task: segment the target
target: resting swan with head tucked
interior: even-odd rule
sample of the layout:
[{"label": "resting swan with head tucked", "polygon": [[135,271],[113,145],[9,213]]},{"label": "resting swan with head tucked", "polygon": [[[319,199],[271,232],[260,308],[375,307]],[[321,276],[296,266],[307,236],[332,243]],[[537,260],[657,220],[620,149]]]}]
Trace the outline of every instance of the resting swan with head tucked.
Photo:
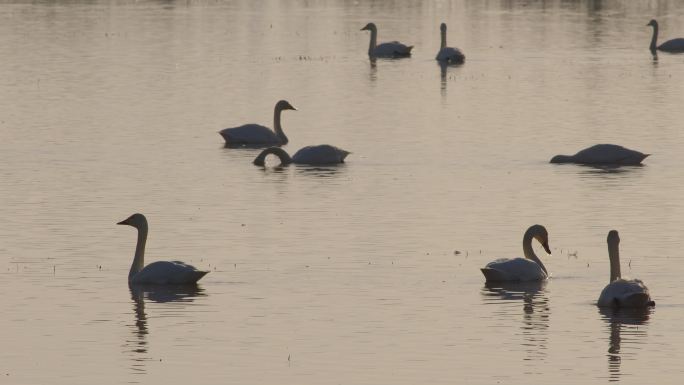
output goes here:
[{"label": "resting swan with head tucked", "polygon": [[264,166],[266,157],[270,154],[274,154],[279,158],[282,165],[286,165],[291,163],[298,164],[319,165],[343,163],[345,158],[350,152],[341,149],[331,145],[323,144],[325,145],[308,146],[301,149],[295,153],[292,157],[283,149],[276,147],[271,147],[264,150],[254,159],[253,163],[258,166]]},{"label": "resting swan with head tucked", "polygon": [[532,240],[535,239],[542,244],[545,251],[550,255],[551,253],[548,243],[548,231],[541,225],[533,225],[527,229],[523,237],[523,251],[525,258],[518,258],[510,259],[506,258],[498,259],[489,263],[481,270],[485,277],[487,282],[508,281],[538,281],[548,279],[548,274],[546,269],[541,261],[536,255],[532,247]]},{"label": "resting swan with head tucked", "polygon": [[227,146],[260,146],[283,145],[288,143],[288,139],[281,126],[281,112],[285,110],[297,110],[287,100],[281,100],[276,103],[274,110],[274,131],[264,126],[257,124],[246,124],[238,127],[222,129],[219,133],[224,139]]},{"label": "resting swan with head tucked", "polygon": [[684,38],[677,38],[669,40],[659,45],[657,45],[658,32],[659,28],[656,20],[652,19],[646,26],[653,26],[653,33],[649,49],[655,54],[656,50],[672,53],[680,53],[684,52]]},{"label": "resting swan with head tucked", "polygon": [[170,284],[194,284],[205,275],[210,272],[206,271],[201,271],[192,266],[179,261],[160,261],[151,263],[146,266],[144,264],[144,255],[148,229],[148,224],[144,215],[137,213],[132,215],[128,218],[116,224],[127,225],[134,227],[138,230],[138,238],[133,262],[128,277],[129,284],[157,284],[161,285]]},{"label": "resting swan with head tucked", "polygon": [[655,302],[651,300],[648,288],[644,285],[642,281],[637,279],[633,279],[629,280],[621,278],[619,251],[619,236],[617,230],[611,230],[608,234],[607,239],[610,262],[610,280],[608,285],[603,289],[598,300],[597,305],[601,307],[634,308],[642,308],[650,306],[655,306]]},{"label": "resting swan with head tucked", "polygon": [[617,145],[609,144],[598,144],[582,150],[573,155],[556,155],[550,161],[550,163],[570,163],[583,164],[606,165],[638,165],[651,154],[646,154]]},{"label": "resting swan with head tucked", "polygon": [[441,23],[440,27],[441,35],[441,41],[440,50],[435,59],[441,63],[448,64],[463,64],[465,61],[465,56],[458,48],[448,47],[446,45],[446,37],[447,27],[445,23]]},{"label": "resting swan with head tucked", "polygon": [[360,30],[367,30],[371,32],[368,54],[370,58],[393,58],[410,57],[413,46],[407,46],[397,41],[395,41],[377,44],[377,26],[373,23],[369,23]]}]

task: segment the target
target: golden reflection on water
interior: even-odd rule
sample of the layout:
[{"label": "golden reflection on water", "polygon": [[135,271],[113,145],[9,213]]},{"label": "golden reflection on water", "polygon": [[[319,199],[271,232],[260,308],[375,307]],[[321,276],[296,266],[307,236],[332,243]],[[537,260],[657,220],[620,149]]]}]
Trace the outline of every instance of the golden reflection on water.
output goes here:
[{"label": "golden reflection on water", "polygon": [[[607,353],[609,378],[611,382],[619,382],[623,374],[621,366],[624,358],[631,357],[632,360],[638,360],[638,355],[637,348],[642,344],[647,336],[647,327],[650,316],[654,308],[636,309],[617,309],[600,307],[599,312],[603,321],[608,325],[609,333],[609,341]],[[626,338],[623,338],[623,334],[626,334]]]}]

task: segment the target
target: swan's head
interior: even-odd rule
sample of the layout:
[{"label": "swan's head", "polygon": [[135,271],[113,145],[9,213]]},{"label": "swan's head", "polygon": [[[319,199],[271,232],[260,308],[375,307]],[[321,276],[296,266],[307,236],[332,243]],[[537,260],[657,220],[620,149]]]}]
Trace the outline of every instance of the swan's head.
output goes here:
[{"label": "swan's head", "polygon": [[530,227],[527,231],[528,235],[529,234],[541,244],[547,254],[552,255],[548,242],[548,233],[544,226],[536,224]]},{"label": "swan's head", "polygon": [[369,23],[364,27],[360,30],[365,31],[363,30],[372,31],[377,31],[377,28],[375,24],[371,22],[372,23]]},{"label": "swan's head", "polygon": [[646,25],[649,26],[657,27],[658,25],[657,21],[654,19],[653,19]]},{"label": "swan's head", "polygon": [[117,223],[117,225],[128,225],[134,227],[138,229],[147,227],[147,221],[144,215],[143,214],[135,213],[126,219],[122,221]]},{"label": "swan's head", "polygon": [[296,108],[291,105],[288,101],[284,100],[279,100],[281,101],[278,101],[275,108],[278,110],[297,110]]},{"label": "swan's head", "polygon": [[607,243],[610,245],[618,245],[620,241],[619,235],[617,230],[611,230],[608,234],[607,239]]},{"label": "swan's head", "polygon": [[440,31],[442,32],[446,32],[447,28],[447,25],[445,23],[441,23],[440,27]]}]

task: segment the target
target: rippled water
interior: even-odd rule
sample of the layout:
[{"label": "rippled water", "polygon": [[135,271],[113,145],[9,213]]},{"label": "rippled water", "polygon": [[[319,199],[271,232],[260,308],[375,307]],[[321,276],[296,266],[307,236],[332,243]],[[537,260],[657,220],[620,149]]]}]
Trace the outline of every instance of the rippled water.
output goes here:
[{"label": "rippled water", "polygon": [[[684,351],[679,325],[684,303],[678,296],[684,219],[683,188],[684,55],[650,55],[650,18],[659,19],[662,39],[684,36],[684,4],[677,1],[320,1],[148,1],[13,1],[0,4],[0,244],[3,315],[0,319],[0,382],[12,384],[173,383],[310,384],[525,383],[677,383],[684,373],[679,361]],[[258,150],[225,148],[217,130],[252,122],[271,125],[273,104],[285,98],[299,109],[282,114],[290,152],[309,144],[331,143],[353,152],[341,167],[258,168],[250,164]],[[134,250],[135,230],[114,225],[135,211],[145,213],[149,219],[148,261],[177,257],[210,271],[198,288],[127,288],[126,277]],[[486,286],[478,269],[498,256],[520,256],[522,232],[534,222],[547,226],[553,256],[543,258],[553,277],[543,285]],[[609,276],[606,236],[610,229],[620,230],[623,273],[646,281],[658,306],[645,313],[603,313],[593,305]],[[652,153],[643,167],[608,169],[547,164],[551,156],[605,141]],[[358,30],[371,20],[378,24],[380,41],[396,39],[416,46],[411,59],[367,61],[368,34]],[[441,69],[435,62],[441,21],[449,24],[449,43],[466,52],[466,65]]]}]

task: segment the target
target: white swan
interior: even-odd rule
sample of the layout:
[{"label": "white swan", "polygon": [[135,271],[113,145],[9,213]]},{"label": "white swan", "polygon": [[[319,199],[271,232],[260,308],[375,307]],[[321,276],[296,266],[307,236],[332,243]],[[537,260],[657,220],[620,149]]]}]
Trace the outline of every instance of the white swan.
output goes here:
[{"label": "white swan", "polygon": [[651,300],[648,289],[641,280],[635,279],[629,280],[621,278],[619,252],[619,236],[617,230],[611,230],[608,234],[607,240],[610,263],[610,283],[603,289],[598,300],[597,305],[601,307],[640,308],[651,306],[655,306],[655,302]]},{"label": "white swan", "polygon": [[277,155],[282,165],[291,164],[289,163],[315,165],[343,163],[345,158],[350,152],[346,151],[334,146],[323,144],[325,145],[308,146],[301,149],[295,153],[292,157],[283,149],[276,147],[271,147],[264,150],[254,159],[253,163],[258,166],[264,166],[266,157],[270,154]]},{"label": "white swan", "polygon": [[132,215],[128,218],[116,224],[127,225],[134,227],[138,230],[138,237],[136,246],[135,255],[128,277],[129,284],[194,284],[205,275],[210,272],[206,271],[201,271],[192,266],[179,261],[158,261],[144,266],[144,255],[148,229],[148,224],[144,215],[137,213]]},{"label": "white swan", "polygon": [[541,243],[545,251],[550,255],[551,253],[548,243],[548,232],[542,225],[533,225],[527,229],[523,237],[523,251],[525,258],[516,258],[512,259],[504,258],[498,259],[489,263],[481,270],[485,277],[487,282],[508,281],[538,281],[547,279],[548,275],[547,271],[540,259],[536,255],[532,247],[532,239],[535,239]]},{"label": "white swan", "polygon": [[395,41],[377,44],[377,26],[373,23],[369,23],[360,30],[367,30],[371,32],[368,54],[371,58],[393,58],[410,57],[413,46],[407,46],[399,42]]},{"label": "white swan", "polygon": [[657,46],[657,40],[659,27],[657,21],[653,18],[646,26],[653,26],[653,33],[649,49],[654,53],[658,50],[666,52],[675,53],[680,53],[684,52],[684,38],[676,38],[665,42]]},{"label": "white swan", "polygon": [[288,143],[288,139],[282,129],[280,121],[281,112],[284,110],[297,110],[287,100],[281,100],[276,103],[274,110],[274,131],[264,126],[257,124],[246,124],[238,127],[222,129],[219,133],[224,139],[227,146],[260,146],[283,145]]},{"label": "white swan", "polygon": [[566,163],[589,164],[620,165],[638,165],[651,154],[646,154],[617,145],[609,144],[598,144],[582,150],[573,155],[556,155],[550,161],[550,163]]},{"label": "white swan", "polygon": [[441,23],[440,27],[441,35],[441,42],[440,49],[435,59],[441,63],[450,64],[463,64],[465,61],[465,56],[458,48],[446,47],[446,37],[447,27],[445,23]]}]

